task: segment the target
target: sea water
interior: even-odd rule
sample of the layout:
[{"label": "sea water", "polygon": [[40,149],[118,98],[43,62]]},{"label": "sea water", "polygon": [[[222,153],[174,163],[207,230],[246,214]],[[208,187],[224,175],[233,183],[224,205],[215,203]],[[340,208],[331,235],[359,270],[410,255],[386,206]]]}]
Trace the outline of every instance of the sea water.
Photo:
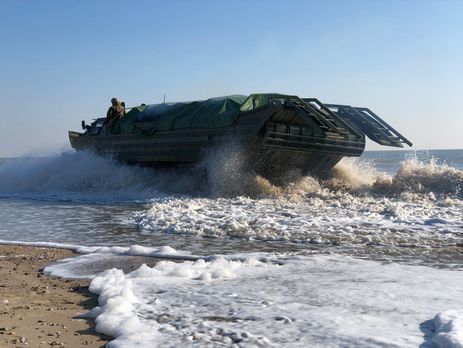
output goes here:
[{"label": "sea water", "polygon": [[461,347],[463,343],[463,217],[463,150],[366,152],[360,159],[343,159],[324,180],[293,174],[288,176],[283,186],[275,186],[264,178],[238,171],[239,154],[206,159],[207,175],[202,167],[186,172],[163,171],[122,165],[111,159],[83,152],[71,152],[52,157],[4,160],[0,162],[0,239],[6,242],[71,247],[82,255],[45,269],[51,275],[92,278],[91,290],[99,295],[99,306],[86,315],[96,318],[98,331],[114,337],[110,346],[189,346],[384,347]]}]

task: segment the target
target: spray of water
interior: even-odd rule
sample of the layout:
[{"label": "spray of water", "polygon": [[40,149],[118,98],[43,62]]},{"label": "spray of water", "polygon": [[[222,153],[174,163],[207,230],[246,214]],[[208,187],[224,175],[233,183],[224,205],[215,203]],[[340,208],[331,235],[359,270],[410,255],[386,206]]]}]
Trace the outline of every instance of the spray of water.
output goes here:
[{"label": "spray of water", "polygon": [[439,164],[433,159],[426,162],[413,158],[406,159],[394,176],[379,173],[372,163],[359,159],[345,158],[331,170],[329,178],[324,180],[300,175],[297,171],[289,173],[281,181],[286,183],[278,187],[266,179],[247,170],[244,164],[246,158],[238,146],[228,145],[208,154],[199,166],[188,171],[163,171],[156,169],[124,165],[110,158],[102,157],[86,152],[66,152],[59,155],[45,158],[27,158],[8,161],[0,164],[0,194],[59,194],[68,193],[148,199],[159,195],[177,193],[198,195],[211,195],[217,197],[230,197],[245,196],[255,198],[297,198],[316,195],[323,197],[334,192],[348,192],[352,194],[411,195],[439,195],[447,199],[463,197],[463,171],[454,168],[444,164]]},{"label": "spray of water", "polygon": [[415,158],[411,158],[403,162],[399,170],[393,179],[392,186],[393,189],[400,192],[407,191],[422,193],[431,192],[442,194],[448,194],[461,197],[463,186],[463,171],[451,167],[445,164],[438,164],[436,160],[432,158],[427,164]]},{"label": "spray of water", "polygon": [[304,241],[315,244],[404,246],[447,247],[461,244],[461,212],[463,205],[461,190],[463,171],[431,161],[425,162],[410,158],[404,161],[394,177],[378,173],[372,164],[358,159],[344,159],[332,171],[328,179],[320,179],[289,172],[284,185],[277,186],[247,170],[243,164],[243,156],[235,149],[224,149],[206,160],[203,167],[187,172],[164,172],[154,169],[123,165],[110,158],[102,158],[86,152],[68,153],[46,158],[12,160],[0,164],[0,197],[20,195],[27,197],[36,194],[53,199],[62,197],[95,201],[145,200],[149,205],[136,205],[139,211],[133,212],[133,222],[147,234],[161,232],[213,237],[230,237],[244,239]]},{"label": "spray of water", "polygon": [[283,192],[281,188],[273,185],[266,179],[247,170],[246,165],[246,155],[238,145],[232,143],[226,146],[223,146],[208,153],[201,165],[206,168],[209,187],[212,194],[216,196],[223,196],[227,197],[240,196],[261,197],[278,196]]},{"label": "spray of water", "polygon": [[198,188],[199,177],[186,172],[163,171],[124,165],[109,157],[101,157],[89,152],[66,152],[56,156],[36,158],[21,158],[4,162],[0,166],[0,195],[5,196],[12,195],[32,195],[36,196],[47,195],[64,196],[74,198],[101,198],[105,200],[132,199],[148,199],[153,196],[157,196],[162,193],[170,193],[174,192],[187,193],[196,192]]}]

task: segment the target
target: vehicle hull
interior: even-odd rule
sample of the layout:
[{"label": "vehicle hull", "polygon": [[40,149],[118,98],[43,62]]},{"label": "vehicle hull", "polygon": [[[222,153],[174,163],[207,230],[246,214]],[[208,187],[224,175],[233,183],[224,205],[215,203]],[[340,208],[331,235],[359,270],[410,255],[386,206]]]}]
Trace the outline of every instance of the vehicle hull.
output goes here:
[{"label": "vehicle hull", "polygon": [[365,143],[364,136],[357,139],[348,139],[318,131],[304,120],[298,111],[275,108],[268,108],[256,112],[252,112],[241,116],[236,123],[229,127],[198,129],[181,129],[157,132],[150,135],[128,134],[111,134],[108,127],[103,126],[98,135],[91,135],[69,131],[70,145],[77,150],[90,150],[100,155],[113,157],[123,162],[145,166],[159,167],[178,166],[176,167],[194,166],[217,153],[228,155],[234,152],[239,152],[245,168],[270,178],[279,177],[288,171],[297,170],[304,174],[308,173],[319,175],[328,171],[344,156],[360,156],[364,149]]}]

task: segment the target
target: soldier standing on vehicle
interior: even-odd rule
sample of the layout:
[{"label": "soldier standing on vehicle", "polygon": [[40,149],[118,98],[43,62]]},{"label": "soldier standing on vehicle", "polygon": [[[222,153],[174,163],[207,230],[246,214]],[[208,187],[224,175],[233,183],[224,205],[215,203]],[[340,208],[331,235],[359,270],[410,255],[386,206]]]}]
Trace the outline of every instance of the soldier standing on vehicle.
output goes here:
[{"label": "soldier standing on vehicle", "polygon": [[122,104],[118,101],[119,100],[115,97],[111,99],[111,107],[108,109],[107,114],[107,118],[106,122],[108,123],[112,123],[116,121],[120,118],[125,115],[125,109]]}]

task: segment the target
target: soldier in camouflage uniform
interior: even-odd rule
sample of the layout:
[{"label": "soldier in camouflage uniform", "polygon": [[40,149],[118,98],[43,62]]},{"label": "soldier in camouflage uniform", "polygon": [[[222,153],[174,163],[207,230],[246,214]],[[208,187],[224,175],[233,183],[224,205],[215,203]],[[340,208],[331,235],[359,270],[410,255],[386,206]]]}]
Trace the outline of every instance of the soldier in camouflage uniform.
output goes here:
[{"label": "soldier in camouflage uniform", "polygon": [[107,123],[112,123],[117,120],[123,116],[124,116],[124,110],[125,112],[123,105],[119,102],[117,98],[112,98],[111,101],[112,106],[108,109],[107,114]]},{"label": "soldier in camouflage uniform", "polygon": [[106,119],[106,124],[108,125],[108,129],[112,132],[114,126],[117,121],[125,115],[125,109],[124,105],[120,102],[115,97],[111,99],[111,107],[108,109]]}]

